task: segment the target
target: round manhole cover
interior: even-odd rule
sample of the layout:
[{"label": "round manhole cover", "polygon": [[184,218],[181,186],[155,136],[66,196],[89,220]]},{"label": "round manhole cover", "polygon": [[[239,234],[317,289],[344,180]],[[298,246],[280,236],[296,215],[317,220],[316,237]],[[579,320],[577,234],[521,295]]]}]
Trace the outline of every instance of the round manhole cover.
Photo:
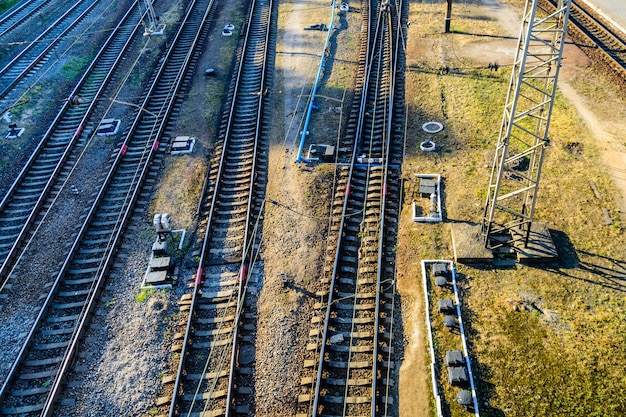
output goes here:
[{"label": "round manhole cover", "polygon": [[428,133],[435,133],[439,132],[443,130],[443,126],[441,123],[437,122],[430,121],[430,122],[425,123],[422,125],[422,129]]},{"label": "round manhole cover", "polygon": [[239,355],[239,363],[245,365],[252,363],[255,359],[255,347],[251,345],[245,345],[240,348]]}]

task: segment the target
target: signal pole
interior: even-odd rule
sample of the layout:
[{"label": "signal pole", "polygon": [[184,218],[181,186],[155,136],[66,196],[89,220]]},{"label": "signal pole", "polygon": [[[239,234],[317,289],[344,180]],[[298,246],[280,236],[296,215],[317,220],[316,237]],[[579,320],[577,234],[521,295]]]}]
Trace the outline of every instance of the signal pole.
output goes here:
[{"label": "signal pole", "polygon": [[447,0],[447,9],[445,21],[445,33],[450,33],[451,14],[452,12],[452,0]]}]

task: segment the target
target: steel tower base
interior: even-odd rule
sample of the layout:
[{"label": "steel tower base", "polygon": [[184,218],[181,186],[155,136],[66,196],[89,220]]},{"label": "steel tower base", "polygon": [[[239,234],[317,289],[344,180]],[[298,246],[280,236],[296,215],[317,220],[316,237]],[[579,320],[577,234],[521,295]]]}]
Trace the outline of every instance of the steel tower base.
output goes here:
[{"label": "steel tower base", "polygon": [[555,245],[546,223],[536,221],[532,223],[527,246],[523,247],[524,234],[518,234],[513,231],[510,240],[514,241],[513,246],[491,251],[484,246],[484,237],[481,230],[481,224],[465,223],[451,223],[451,231],[455,262],[467,264],[490,263],[499,267],[513,266],[517,262],[526,264],[549,263],[558,261],[558,253]]}]

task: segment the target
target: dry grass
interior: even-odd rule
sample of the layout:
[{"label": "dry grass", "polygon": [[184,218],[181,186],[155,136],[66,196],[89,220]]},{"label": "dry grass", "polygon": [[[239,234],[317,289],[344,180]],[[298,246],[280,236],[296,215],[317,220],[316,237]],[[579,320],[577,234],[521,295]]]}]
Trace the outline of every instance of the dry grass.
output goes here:
[{"label": "dry grass", "polygon": [[[554,110],[550,134],[552,145],[547,151],[535,219],[546,222],[552,231],[560,256],[559,264],[537,267],[518,265],[515,269],[499,270],[459,265],[464,317],[470,335],[471,353],[475,364],[482,415],[487,416],[617,416],[626,414],[626,400],[621,393],[626,392],[626,324],[623,319],[626,305],[626,261],[623,217],[616,204],[618,192],[599,158],[598,144],[573,107],[559,95]],[[405,176],[420,172],[444,174],[447,220],[480,222],[495,141],[498,133],[509,76],[507,69],[494,73],[476,67],[451,53],[461,45],[461,34],[442,36],[438,28],[440,22],[434,9],[444,7],[440,4],[412,4],[407,74],[409,122]],[[414,262],[403,265],[406,259],[452,259],[452,245],[448,226],[442,225],[412,225],[400,247],[399,268],[415,268]],[[619,125],[626,110],[623,99],[614,97],[609,82],[590,70],[573,83],[588,100],[597,116]],[[458,16],[453,26],[462,30],[484,24],[488,33],[502,31],[489,19],[480,19],[475,6],[454,5]],[[418,144],[425,136],[419,127],[428,120],[442,121],[447,129],[433,137],[443,150],[432,154],[419,153]],[[436,70],[443,60],[459,70],[442,77]],[[602,226],[602,208],[607,208],[615,222],[612,226]],[[589,185],[590,179],[595,182],[603,198],[597,200]],[[450,407],[452,415],[467,415],[454,407]],[[413,275],[418,271],[403,270],[400,274]]]},{"label": "dry grass", "polygon": [[156,197],[153,201],[152,206],[154,213],[169,213],[176,228],[180,227],[189,228],[194,220],[195,212],[198,202],[198,196],[202,186],[203,174],[206,170],[206,160],[201,156],[181,155],[171,160],[165,171]]}]

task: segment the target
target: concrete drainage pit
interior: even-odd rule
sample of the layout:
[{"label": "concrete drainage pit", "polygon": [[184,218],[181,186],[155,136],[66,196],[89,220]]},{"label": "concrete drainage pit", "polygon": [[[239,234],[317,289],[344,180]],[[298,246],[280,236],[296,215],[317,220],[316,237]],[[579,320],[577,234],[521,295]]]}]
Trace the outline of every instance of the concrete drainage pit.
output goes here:
[{"label": "concrete drainage pit", "polygon": [[424,141],[420,143],[420,149],[423,151],[427,152],[431,152],[435,150],[436,148],[436,146],[434,142],[430,140],[424,140]]}]

